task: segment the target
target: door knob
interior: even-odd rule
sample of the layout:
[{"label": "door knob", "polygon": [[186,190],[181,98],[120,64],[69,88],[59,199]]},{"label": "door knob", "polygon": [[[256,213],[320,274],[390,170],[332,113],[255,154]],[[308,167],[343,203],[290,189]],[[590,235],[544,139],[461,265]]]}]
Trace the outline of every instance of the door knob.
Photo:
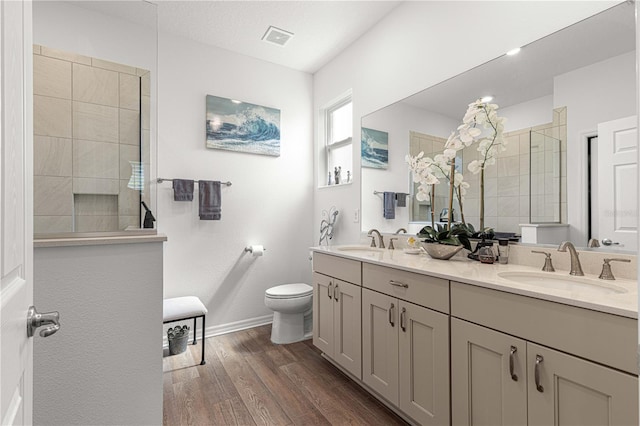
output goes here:
[{"label": "door knob", "polygon": [[55,333],[60,329],[59,316],[59,312],[38,313],[35,307],[31,306],[28,311],[27,324],[27,336],[32,337],[36,329],[43,326],[48,326],[43,329],[39,333],[41,337],[47,337]]},{"label": "door knob", "polygon": [[602,240],[602,244],[606,246],[614,245],[618,245],[620,244],[619,242],[615,242],[610,239],[606,238]]}]

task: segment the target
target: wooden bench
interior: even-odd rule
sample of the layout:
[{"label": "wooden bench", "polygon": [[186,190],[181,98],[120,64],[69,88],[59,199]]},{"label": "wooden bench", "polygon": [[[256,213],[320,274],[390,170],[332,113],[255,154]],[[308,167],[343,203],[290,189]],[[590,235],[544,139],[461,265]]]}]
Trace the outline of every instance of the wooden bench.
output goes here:
[{"label": "wooden bench", "polygon": [[163,300],[163,324],[193,319],[194,323],[193,328],[193,345],[197,345],[196,332],[196,319],[202,317],[202,353],[200,365],[206,364],[205,357],[205,318],[208,311],[198,297],[194,296],[175,297]]}]

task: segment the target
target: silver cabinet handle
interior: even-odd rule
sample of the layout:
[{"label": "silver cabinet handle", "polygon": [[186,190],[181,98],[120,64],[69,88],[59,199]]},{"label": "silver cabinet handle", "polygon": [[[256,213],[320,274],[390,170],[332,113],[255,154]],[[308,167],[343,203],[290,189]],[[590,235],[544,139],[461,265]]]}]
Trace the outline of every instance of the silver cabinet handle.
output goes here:
[{"label": "silver cabinet handle", "polygon": [[333,299],[332,298],[333,283],[331,282],[330,282],[327,288],[328,288],[328,293],[327,291],[329,299]]},{"label": "silver cabinet handle", "polygon": [[544,360],[543,356],[539,355],[536,355],[536,363],[534,372],[536,389],[540,392],[544,392],[544,388],[540,383],[540,367],[542,363]]},{"label": "silver cabinet handle", "polygon": [[394,319],[394,311],[395,307],[393,303],[391,303],[391,305],[388,312],[389,312],[389,322],[393,328],[395,326]]},{"label": "silver cabinet handle", "polygon": [[398,287],[407,288],[409,287],[408,284],[400,282],[394,280],[390,280],[389,283],[391,285]]},{"label": "silver cabinet handle", "polygon": [[400,326],[403,332],[406,332],[406,326],[405,322],[406,318],[406,308],[403,307],[400,316]]},{"label": "silver cabinet handle", "polygon": [[514,373],[515,355],[517,352],[517,347],[511,345],[510,350],[509,365],[509,369],[510,375],[513,381],[518,381],[518,375]]},{"label": "silver cabinet handle", "polygon": [[27,336],[31,338],[37,328],[47,325],[47,327],[40,331],[40,337],[47,337],[57,332],[60,328],[59,317],[60,317],[58,312],[38,313],[34,306],[30,306],[28,310],[27,325]]},{"label": "silver cabinet handle", "polygon": [[339,301],[339,297],[338,296],[340,292],[339,291],[339,287],[337,283],[334,288],[333,294],[334,292],[334,298],[337,303]]}]

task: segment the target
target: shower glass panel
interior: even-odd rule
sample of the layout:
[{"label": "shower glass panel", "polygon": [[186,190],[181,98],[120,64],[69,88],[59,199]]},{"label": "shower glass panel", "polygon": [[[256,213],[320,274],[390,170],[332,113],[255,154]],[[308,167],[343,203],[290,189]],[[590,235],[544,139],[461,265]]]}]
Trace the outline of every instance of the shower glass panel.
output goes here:
[{"label": "shower glass panel", "polygon": [[561,181],[560,177],[561,159],[561,140],[535,131],[530,131],[530,223],[560,223]]},{"label": "shower glass panel", "polygon": [[156,99],[155,71],[157,67],[157,31],[156,6],[144,1],[116,2],[87,1],[67,2],[50,1],[34,3],[33,91],[34,99],[34,233],[37,238],[139,230],[144,216],[143,202],[155,211],[155,187],[152,182],[155,153]]}]

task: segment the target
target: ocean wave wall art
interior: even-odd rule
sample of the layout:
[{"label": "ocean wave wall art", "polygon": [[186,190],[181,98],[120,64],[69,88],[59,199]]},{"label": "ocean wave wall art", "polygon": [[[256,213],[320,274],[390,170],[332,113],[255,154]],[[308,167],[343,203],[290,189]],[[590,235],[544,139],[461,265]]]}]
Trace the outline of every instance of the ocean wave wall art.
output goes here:
[{"label": "ocean wave wall art", "polygon": [[206,95],[206,148],[221,149],[273,156],[280,156],[280,110],[210,95]]},{"label": "ocean wave wall art", "polygon": [[361,128],[361,163],[362,167],[385,169],[388,169],[388,133],[376,130],[365,128]]}]

